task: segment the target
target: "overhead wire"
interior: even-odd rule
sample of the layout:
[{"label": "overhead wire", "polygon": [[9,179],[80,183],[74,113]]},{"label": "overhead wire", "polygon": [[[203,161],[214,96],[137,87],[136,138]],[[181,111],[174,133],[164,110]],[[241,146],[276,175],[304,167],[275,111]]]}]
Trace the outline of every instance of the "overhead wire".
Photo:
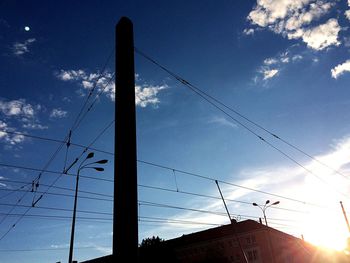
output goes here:
[{"label": "overhead wire", "polygon": [[[243,188],[247,190],[258,192],[264,194],[281,198],[288,200],[297,202],[305,204],[316,205],[305,201],[276,194],[244,186],[225,181],[223,180],[212,178],[208,176],[201,175],[197,173],[190,172],[175,168],[151,162],[138,159],[137,162],[148,165],[168,170],[174,172],[176,172],[196,177],[208,180],[213,181],[217,180],[218,182],[236,187]],[[111,155],[115,156],[113,152],[111,152],[99,149],[93,147],[89,147],[91,150]],[[56,139],[40,137],[36,137],[29,135],[28,136],[36,138],[36,139],[45,140],[56,142],[62,142]],[[73,143],[71,144],[82,148],[86,148],[87,146],[81,144],[77,144]],[[175,181],[176,186],[177,184],[176,177],[174,179]],[[26,136],[26,134],[19,134],[22,135]],[[110,124],[110,126],[113,122],[113,120]]]},{"label": "overhead wire", "polygon": [[[277,197],[285,199],[290,201],[297,202],[302,204],[314,206],[322,208],[330,208],[323,205],[313,203],[284,196],[283,195],[279,195],[265,191],[261,191],[261,190],[243,186],[241,185],[235,184],[222,180],[190,172],[165,166],[152,163],[140,160],[138,160],[139,162],[147,164],[151,164],[155,166],[164,168],[165,169],[174,170],[180,173],[212,181],[218,180],[220,182],[231,186],[248,190],[255,192]],[[36,168],[24,166],[14,165],[10,164],[0,163],[0,166],[12,168],[15,168],[28,170],[37,171],[38,169]],[[81,178],[84,178],[93,180],[110,182],[114,182],[114,180],[105,178],[80,175]],[[51,170],[46,170],[47,173],[59,174],[62,172]],[[73,173],[67,173],[67,175],[73,176],[77,175]]]},{"label": "overhead wire", "polygon": [[[102,75],[109,62],[110,59],[114,53],[114,49],[113,49],[106,62],[104,65],[103,69],[95,81],[93,86],[90,90],[88,95],[84,103],[74,121],[73,124],[69,130],[68,134],[63,141],[65,141],[67,146],[67,151],[65,157],[64,172],[66,169],[66,164],[68,152],[68,149],[70,145],[71,136],[73,131],[77,129],[80,124],[87,114],[95,104],[97,96],[86,112],[80,117],[84,110],[89,100],[97,86],[98,82],[102,77]],[[33,189],[32,189],[34,193],[33,197],[32,206],[33,207],[38,203],[50,187],[42,194],[36,199],[36,191],[39,186],[39,182],[44,170],[46,170],[61,150],[65,143],[61,143],[56,150],[51,156],[39,173],[39,174],[33,181]],[[0,241],[13,229],[22,218],[21,216],[8,230],[4,235],[0,237]],[[59,180],[63,173],[62,173],[50,184],[53,185]],[[27,208],[29,209],[23,214],[24,217],[31,208]],[[107,81],[107,85],[102,89],[104,91],[109,84]],[[18,204],[22,199],[20,197]],[[27,194],[24,193],[23,197]],[[12,208],[15,209],[16,206]]]},{"label": "overhead wire", "polygon": [[[190,89],[196,94],[227,116],[248,131],[262,141],[277,151],[291,161],[303,169],[307,172],[315,177],[325,184],[329,185],[330,183],[326,181],[322,178],[296,160],[288,154],[283,151],[264,138],[246,125],[217,105],[218,104],[223,106],[224,104],[217,99],[195,86],[183,78],[178,75],[174,73],[146,54],[135,47],[134,49],[136,53],[137,53],[173,77],[178,81]],[[333,190],[337,192],[347,198],[350,199],[348,195],[339,190],[333,186]],[[274,136],[275,138],[279,138],[278,136]],[[230,108],[225,105],[225,108]],[[251,122],[252,124],[255,122]]]},{"label": "overhead wire", "polygon": [[[172,189],[160,187],[139,184],[138,187],[169,192],[200,197],[216,200],[221,200],[221,198],[215,196],[202,194],[193,192],[183,191],[177,191]],[[85,193],[95,195],[101,195],[105,197],[111,197],[107,199],[105,198],[96,197],[92,197],[84,195],[79,195],[79,198],[84,199],[100,201],[104,201],[113,202],[113,197],[112,195],[108,195],[87,191],[79,190],[79,193]],[[279,207],[272,207],[273,209],[282,210],[290,212],[305,213],[305,211],[287,208],[278,206]],[[48,192],[45,194],[50,195],[57,196],[61,196],[73,198],[75,196],[72,194],[60,193],[52,192]],[[225,201],[239,203],[247,205],[252,205],[252,203],[245,201],[226,198]],[[74,189],[64,188],[64,190],[75,191]],[[5,191],[8,189],[0,189],[0,191]],[[38,193],[44,193],[42,192],[38,191],[40,192]],[[62,187],[58,187],[59,189]]]}]

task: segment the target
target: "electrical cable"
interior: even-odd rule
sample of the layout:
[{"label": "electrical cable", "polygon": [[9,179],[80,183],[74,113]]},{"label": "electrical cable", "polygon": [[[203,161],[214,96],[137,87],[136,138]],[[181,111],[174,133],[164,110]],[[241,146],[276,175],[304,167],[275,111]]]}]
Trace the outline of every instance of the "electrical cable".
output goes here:
[{"label": "electrical cable", "polygon": [[[330,184],[323,179],[289,155],[275,146],[257,133],[227,112],[212,101],[213,97],[208,95],[205,92],[193,85],[189,82],[171,71],[166,68],[146,54],[135,47],[135,52],[139,54],[166,72],[177,80],[184,85],[192,90],[196,94],[227,116],[258,138],[260,140],[264,142],[269,146],[276,150],[291,161],[302,168],[309,173],[324,183],[328,185]],[[346,194],[338,190],[337,188],[333,186],[333,190],[344,196],[346,198],[350,199]],[[217,99],[213,100],[217,103]],[[220,101],[220,105],[224,105]]]}]

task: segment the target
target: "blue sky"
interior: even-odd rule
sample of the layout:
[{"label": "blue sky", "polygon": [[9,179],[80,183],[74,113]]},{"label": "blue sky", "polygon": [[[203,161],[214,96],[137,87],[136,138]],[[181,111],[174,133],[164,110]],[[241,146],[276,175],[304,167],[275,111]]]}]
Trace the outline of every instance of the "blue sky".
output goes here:
[{"label": "blue sky", "polygon": [[[96,94],[100,94],[89,111],[72,133],[71,143],[88,146],[114,119],[114,55],[108,60],[114,49],[114,27],[120,17],[127,16],[133,21],[136,47],[184,79],[316,159],[312,159],[231,112],[228,112],[256,134],[252,133],[141,56],[135,53],[138,159],[171,168],[165,169],[139,162],[139,214],[139,239],[156,235],[167,239],[228,222],[222,202],[207,196],[220,197],[214,181],[202,179],[178,171],[186,171],[280,196],[277,197],[220,182],[225,198],[246,203],[228,201],[229,210],[241,220],[262,217],[261,211],[249,204],[255,202],[262,204],[268,199],[281,202],[278,206],[267,209],[269,225],[319,245],[341,248],[347,235],[339,201],[349,210],[350,126],[350,107],[349,90],[350,70],[349,37],[350,3],[345,0],[329,1],[323,0],[243,1],[157,1],[104,1],[46,3],[42,1],[2,1],[0,17],[0,164],[0,182],[1,236],[11,229],[0,242],[0,262],[46,262],[67,261],[73,200],[71,191],[62,188],[74,188],[74,177],[64,175],[48,190],[58,175],[46,172],[42,174],[36,194],[26,182],[31,182],[40,173],[15,166],[43,169],[60,144],[28,136],[64,140],[92,87],[97,86],[87,105],[93,103]],[[74,258],[80,261],[110,253],[112,241],[112,182],[82,178],[78,212]],[[113,126],[105,131],[92,146],[107,153],[95,151],[95,159],[110,159],[105,172],[99,173],[86,169],[81,175],[113,180]],[[63,146],[46,170],[62,172],[67,151],[67,166],[83,151],[73,144],[68,151]],[[20,217],[41,193],[48,191],[24,218]],[[187,209],[205,210],[201,214]],[[268,144],[259,139],[256,135],[263,137]],[[75,165],[70,172],[77,172]],[[162,189],[147,188],[143,186],[157,187]],[[183,192],[208,196],[190,195]],[[15,227],[10,227],[20,218]]]}]

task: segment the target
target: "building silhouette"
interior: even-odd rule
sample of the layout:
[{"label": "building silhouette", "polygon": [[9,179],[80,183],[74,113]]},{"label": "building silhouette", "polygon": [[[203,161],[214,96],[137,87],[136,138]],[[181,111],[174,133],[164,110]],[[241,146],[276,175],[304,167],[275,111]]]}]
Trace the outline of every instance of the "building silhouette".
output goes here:
[{"label": "building silhouette", "polygon": [[[252,220],[247,220],[239,222],[233,221],[229,224],[189,234],[162,242],[153,246],[139,249],[140,258],[139,262],[156,262],[201,263],[246,263],[243,253],[243,251],[249,263],[331,263],[341,263],[350,262],[349,258],[345,254],[333,251],[330,253],[316,247],[301,239],[262,224]],[[84,262],[89,263],[112,262],[112,256],[108,256]]]}]

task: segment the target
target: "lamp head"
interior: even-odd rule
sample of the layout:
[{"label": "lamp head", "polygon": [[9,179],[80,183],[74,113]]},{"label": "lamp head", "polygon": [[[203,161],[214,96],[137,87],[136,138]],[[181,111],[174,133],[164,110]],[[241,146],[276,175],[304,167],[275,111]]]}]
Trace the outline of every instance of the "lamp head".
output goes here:
[{"label": "lamp head", "polygon": [[257,203],[253,203],[252,202],[253,206],[258,206]]},{"label": "lamp head", "polygon": [[102,160],[97,161],[94,163],[103,164],[104,164],[108,162],[108,160],[104,159]]},{"label": "lamp head", "polygon": [[94,153],[92,152],[91,152],[87,155],[86,159],[90,159],[94,157]]},{"label": "lamp head", "polygon": [[266,205],[270,203],[270,200],[266,200],[265,205],[266,203]]}]

